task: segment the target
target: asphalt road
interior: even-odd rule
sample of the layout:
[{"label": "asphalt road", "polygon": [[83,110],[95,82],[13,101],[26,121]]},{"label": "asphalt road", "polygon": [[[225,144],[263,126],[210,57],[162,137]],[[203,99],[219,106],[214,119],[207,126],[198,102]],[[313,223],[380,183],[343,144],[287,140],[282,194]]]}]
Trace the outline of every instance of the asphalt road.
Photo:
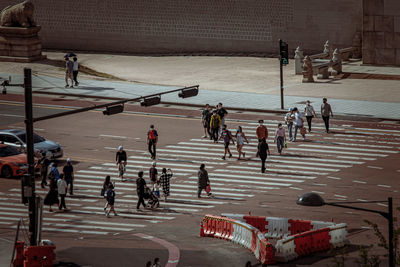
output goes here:
[{"label": "asphalt road", "polygon": [[[168,242],[180,250],[179,266],[243,266],[247,260],[256,261],[248,250],[222,240],[198,237],[200,221],[205,214],[236,213],[278,217],[296,218],[347,223],[350,242],[348,260],[352,261],[358,257],[358,246],[378,243],[372,232],[363,220],[367,219],[378,223],[384,234],[387,230],[385,219],[373,214],[325,206],[321,208],[305,208],[295,204],[299,195],[312,191],[320,193],[326,201],[355,201],[384,200],[390,196],[394,196],[394,207],[400,206],[399,189],[400,170],[399,166],[400,127],[395,125],[353,121],[332,121],[332,134],[324,133],[321,120],[316,120],[312,134],[307,135],[308,140],[290,144],[283,156],[278,156],[273,141],[269,140],[272,155],[269,160],[267,174],[259,174],[259,161],[255,157],[255,123],[260,116],[265,119],[271,135],[281,116],[239,113],[231,113],[227,122],[231,129],[241,125],[250,140],[250,145],[244,146],[248,160],[237,162],[235,150],[233,159],[222,160],[223,145],[211,143],[202,137],[198,110],[182,109],[175,107],[153,107],[145,109],[136,105],[126,105],[124,113],[112,116],[105,116],[98,110],[35,123],[35,132],[64,146],[65,157],[72,158],[75,170],[75,195],[66,199],[71,212],[44,212],[44,238],[53,240],[57,246],[57,261],[64,262],[59,266],[144,266],[146,261],[158,256],[164,265],[171,256],[165,245],[137,236],[141,233],[157,237]],[[170,201],[156,210],[136,211],[135,179],[138,171],[143,169],[147,180],[151,160],[146,150],[146,133],[150,124],[154,124],[160,135],[158,147],[158,168],[171,167],[175,174],[172,184]],[[12,240],[14,233],[15,220],[28,214],[19,200],[20,185],[18,179],[1,179],[0,238]],[[0,101],[0,129],[23,127],[23,116],[24,112],[21,95],[6,95]],[[49,98],[35,98],[35,117],[93,104],[88,100]],[[116,207],[119,217],[105,218],[103,211],[104,201],[99,195],[103,179],[108,173],[116,183]],[[203,161],[207,166],[213,188],[214,198],[196,199],[196,171]],[[129,156],[126,182],[120,182],[116,176],[114,154],[118,145],[123,145]],[[305,257],[285,266],[326,266],[333,263],[329,253],[321,253]],[[385,202],[361,205],[359,206],[385,211]],[[46,191],[39,188],[38,193],[44,197]],[[380,249],[373,251],[382,254]]]}]

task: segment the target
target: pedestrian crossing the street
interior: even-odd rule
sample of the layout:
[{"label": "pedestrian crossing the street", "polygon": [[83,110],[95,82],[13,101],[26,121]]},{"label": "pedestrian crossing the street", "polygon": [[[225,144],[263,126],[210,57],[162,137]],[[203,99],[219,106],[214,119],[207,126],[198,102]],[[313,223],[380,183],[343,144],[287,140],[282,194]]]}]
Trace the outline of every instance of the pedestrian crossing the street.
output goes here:
[{"label": "pedestrian crossing the street", "polygon": [[[223,160],[223,144],[200,138],[191,138],[172,144],[157,148],[157,167],[159,175],[162,168],[172,168],[173,174],[168,201],[164,202],[161,191],[160,208],[136,211],[136,204],[138,200],[136,193],[136,180],[138,171],[143,170],[145,179],[149,183],[149,171],[152,161],[145,147],[126,146],[128,161],[123,181],[119,178],[116,164],[110,161],[94,164],[84,169],[75,168],[74,196],[68,196],[66,200],[69,212],[49,212],[47,206],[43,210],[43,231],[98,235],[121,234],[132,231],[139,231],[144,228],[160,223],[171,222],[185,214],[203,214],[215,208],[220,208],[226,205],[245,205],[247,199],[253,198],[259,194],[291,190],[296,194],[303,190],[302,186],[312,184],[325,185],[319,178],[341,183],[340,172],[352,168],[353,166],[368,165],[373,161],[399,153],[400,137],[400,130],[374,129],[335,125],[331,127],[332,133],[328,135],[324,133],[324,125],[315,123],[312,134],[307,134],[307,140],[294,143],[289,143],[282,156],[278,155],[272,140],[278,121],[266,121],[265,125],[269,128],[270,135],[268,141],[271,153],[267,160],[267,173],[260,173],[261,166],[260,160],[256,158],[257,144],[255,133],[256,123],[244,122],[240,124],[249,140],[249,144],[245,144],[243,150],[246,154],[245,160],[237,160],[236,145],[230,147],[234,157]],[[20,203],[20,188],[14,188],[0,195],[0,199],[3,203],[0,209],[0,225],[15,229],[18,218],[27,218],[27,207]],[[99,195],[106,175],[110,175],[115,185],[116,197],[115,204],[118,219],[106,218],[104,211],[105,199]],[[209,174],[212,190],[212,197],[197,198],[197,173],[201,163],[205,164]],[[39,181],[36,186],[38,194],[44,197],[49,189],[41,189]],[[103,147],[107,151],[115,151],[115,147]],[[346,196],[336,195],[342,199]],[[239,125],[237,121],[231,125]]]}]

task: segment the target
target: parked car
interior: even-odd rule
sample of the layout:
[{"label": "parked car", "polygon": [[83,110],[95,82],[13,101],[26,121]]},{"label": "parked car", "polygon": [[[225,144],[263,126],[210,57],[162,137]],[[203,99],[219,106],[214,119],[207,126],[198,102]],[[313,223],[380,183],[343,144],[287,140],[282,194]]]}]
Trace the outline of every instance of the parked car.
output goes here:
[{"label": "parked car", "polygon": [[27,172],[28,168],[27,167],[27,158],[26,154],[22,153],[15,147],[3,144],[0,144],[0,177],[9,178],[16,176],[20,176]]},{"label": "parked car", "polygon": [[[34,133],[33,135],[34,147],[35,156],[39,158],[44,151],[48,158],[58,158],[63,156],[63,150],[60,144],[44,138]],[[12,146],[18,149],[22,152],[26,153],[26,131],[17,129],[9,129],[7,130],[0,130],[0,143]]]}]

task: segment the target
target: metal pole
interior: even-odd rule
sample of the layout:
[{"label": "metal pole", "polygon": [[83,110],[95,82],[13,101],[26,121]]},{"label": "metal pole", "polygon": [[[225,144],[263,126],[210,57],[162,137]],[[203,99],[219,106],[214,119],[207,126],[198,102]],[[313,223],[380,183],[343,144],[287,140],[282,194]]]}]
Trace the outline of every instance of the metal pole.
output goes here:
[{"label": "metal pole", "polygon": [[394,253],[393,234],[393,214],[392,201],[392,197],[388,197],[388,218],[389,238],[389,265],[390,267],[394,267],[395,265]]},{"label": "metal pole", "polygon": [[33,130],[33,121],[32,98],[32,82],[31,69],[27,68],[24,68],[24,80],[25,102],[25,113],[26,135],[26,149],[27,153],[28,173],[28,181],[30,189],[29,200],[29,221],[30,245],[33,246],[37,245],[37,238],[36,215],[37,217],[36,210],[35,183],[34,168],[34,153]]},{"label": "metal pole", "polygon": [[[280,54],[280,90],[281,106],[282,111],[284,108],[284,98],[283,89],[284,91],[283,82],[283,68],[282,57]],[[280,38],[279,40],[279,49],[280,51],[282,45],[282,41]]]}]

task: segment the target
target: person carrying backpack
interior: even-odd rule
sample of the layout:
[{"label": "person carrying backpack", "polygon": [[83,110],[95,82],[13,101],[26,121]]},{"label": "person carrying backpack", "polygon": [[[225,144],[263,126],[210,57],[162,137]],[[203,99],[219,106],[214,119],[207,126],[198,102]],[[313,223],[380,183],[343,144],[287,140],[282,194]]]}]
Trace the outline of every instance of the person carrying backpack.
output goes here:
[{"label": "person carrying backpack", "polygon": [[149,153],[151,154],[151,159],[153,159],[153,161],[156,157],[156,145],[158,141],[158,134],[156,130],[154,129],[154,125],[150,125],[150,129],[147,134],[147,141]]},{"label": "person carrying backpack", "polygon": [[229,145],[232,140],[232,144],[234,145],[235,143],[232,136],[231,132],[227,129],[227,125],[224,124],[222,128],[221,137],[219,138],[224,140],[224,146],[225,150],[224,151],[224,155],[222,158],[224,161],[226,158],[226,154],[229,153],[229,158],[233,157],[232,156],[232,154],[229,148]]},{"label": "person carrying backpack", "polygon": [[214,143],[217,143],[218,141],[218,136],[219,128],[221,124],[221,120],[219,114],[218,116],[216,109],[215,111],[214,109],[213,114],[210,119],[210,125],[212,136],[214,140]]}]

